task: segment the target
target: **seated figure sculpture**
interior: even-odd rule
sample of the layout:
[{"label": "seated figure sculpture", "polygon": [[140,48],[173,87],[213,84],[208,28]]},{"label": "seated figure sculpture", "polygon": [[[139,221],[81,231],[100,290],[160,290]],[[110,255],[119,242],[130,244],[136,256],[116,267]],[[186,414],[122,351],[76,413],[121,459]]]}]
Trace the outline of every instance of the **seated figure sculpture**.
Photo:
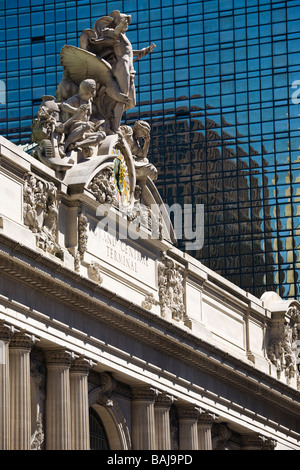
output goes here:
[{"label": "seated figure sculpture", "polygon": [[60,129],[65,133],[66,137],[65,146],[65,153],[74,149],[82,150],[84,157],[92,156],[94,149],[106,136],[105,132],[101,130],[102,121],[95,122],[91,121],[92,109],[92,102],[96,92],[96,82],[92,79],[87,79],[82,81],[79,87],[79,93],[73,96],[64,102],[60,104],[60,108],[63,113],[63,122]]}]

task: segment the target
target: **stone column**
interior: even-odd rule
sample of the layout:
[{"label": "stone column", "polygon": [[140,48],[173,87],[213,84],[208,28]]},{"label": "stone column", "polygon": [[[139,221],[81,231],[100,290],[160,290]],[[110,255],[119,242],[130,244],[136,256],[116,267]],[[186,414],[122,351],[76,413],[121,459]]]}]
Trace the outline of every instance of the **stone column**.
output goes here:
[{"label": "stone column", "polygon": [[27,450],[31,449],[31,402],[30,379],[30,352],[33,345],[36,341],[34,336],[22,331],[15,334],[12,338],[9,346],[10,374],[10,432],[11,450]]},{"label": "stone column", "polygon": [[90,450],[89,412],[88,393],[88,375],[90,370],[93,365],[92,362],[83,357],[81,357],[76,359],[70,369],[70,394],[71,416],[71,450]]},{"label": "stone column", "polygon": [[198,450],[198,441],[197,422],[199,418],[200,413],[200,409],[193,405],[180,405],[177,407],[179,426],[179,450]]},{"label": "stone column", "polygon": [[71,450],[71,423],[70,400],[70,393],[69,372],[72,358],[70,353],[64,350],[58,349],[46,351],[47,377],[46,406],[46,430],[45,434],[46,440],[46,450]]},{"label": "stone column", "polygon": [[155,389],[148,387],[134,387],[132,390],[132,442],[133,450],[155,450],[155,426],[154,403],[157,396],[157,392]]},{"label": "stone column", "polygon": [[0,450],[10,450],[10,394],[9,371],[9,342],[13,334],[13,327],[7,325],[2,321],[0,321]]},{"label": "stone column", "polygon": [[198,445],[198,449],[201,450],[212,450],[212,437],[211,432],[212,426],[216,418],[217,417],[213,414],[207,411],[202,411],[199,418],[198,425],[198,438],[199,440]]},{"label": "stone column", "polygon": [[156,445],[156,450],[171,450],[170,420],[170,416],[169,414],[171,405],[174,401],[173,397],[165,393],[161,393],[156,399],[154,408],[155,412],[155,423]]}]

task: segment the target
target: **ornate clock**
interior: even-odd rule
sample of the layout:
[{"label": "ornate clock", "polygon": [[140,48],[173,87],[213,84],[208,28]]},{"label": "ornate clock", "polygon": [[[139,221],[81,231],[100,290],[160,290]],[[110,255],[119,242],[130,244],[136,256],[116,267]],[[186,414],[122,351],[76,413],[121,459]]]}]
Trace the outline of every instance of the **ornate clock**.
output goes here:
[{"label": "ornate clock", "polygon": [[130,201],[130,183],[129,174],[125,158],[120,149],[114,148],[113,152],[116,156],[114,160],[113,167],[114,181],[118,196],[119,202],[122,205],[128,205]]}]

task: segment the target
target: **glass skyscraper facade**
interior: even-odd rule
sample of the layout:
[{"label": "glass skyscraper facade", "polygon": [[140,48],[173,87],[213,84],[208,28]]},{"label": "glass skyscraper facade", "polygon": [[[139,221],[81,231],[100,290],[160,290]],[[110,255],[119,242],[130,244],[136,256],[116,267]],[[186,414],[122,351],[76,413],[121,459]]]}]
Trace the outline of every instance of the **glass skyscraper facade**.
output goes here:
[{"label": "glass skyscraper facade", "polygon": [[[138,119],[148,120],[152,128],[152,141],[149,158],[158,169],[157,187],[167,204],[204,204],[205,235],[203,248],[190,253],[206,265],[248,291],[259,296],[267,290],[275,290],[284,298],[299,298],[300,260],[300,104],[300,0],[136,0],[116,1],[82,0],[73,1],[45,0],[0,0],[1,29],[0,34],[0,134],[18,144],[30,143],[32,118],[36,113],[43,94],[55,95],[62,73],[59,58],[60,49],[66,44],[77,46],[81,30],[92,27],[98,18],[116,9],[132,15],[132,22],[127,34],[136,50],[155,42],[156,47],[152,54],[136,63],[137,106],[125,117],[128,125]],[[184,240],[178,240],[179,247],[185,249]]]}]

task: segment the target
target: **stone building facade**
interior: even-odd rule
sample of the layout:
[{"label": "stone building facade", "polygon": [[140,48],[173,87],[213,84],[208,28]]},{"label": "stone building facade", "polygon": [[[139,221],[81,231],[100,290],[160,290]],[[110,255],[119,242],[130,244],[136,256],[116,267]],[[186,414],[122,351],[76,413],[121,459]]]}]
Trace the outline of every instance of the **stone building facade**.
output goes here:
[{"label": "stone building facade", "polygon": [[[45,95],[33,124],[33,152],[29,154],[0,136],[0,450],[150,450],[175,451],[212,450],[300,449],[300,404],[298,363],[300,336],[300,304],[293,300],[284,301],[274,292],[267,292],[259,299],[230,283],[175,246],[179,234],[178,209],[173,223],[156,187],[157,169],[147,158],[151,129],[146,121],[137,121],[131,126],[121,124],[123,112],[135,106],[133,57],[140,59],[153,50],[153,44],[135,52],[125,34],[132,18],[116,10],[98,19],[93,28],[82,31],[78,47],[65,45],[61,51],[63,78],[57,89],[56,97]],[[183,233],[201,242],[190,226]]]},{"label": "stone building facade", "polygon": [[[248,294],[174,247],[166,214],[162,216],[158,237],[119,238],[122,223],[129,224],[128,218],[119,217],[117,234],[107,232],[100,227],[99,204],[94,183],[104,169],[98,165],[89,172],[66,173],[65,179],[56,171],[1,137],[0,141],[1,213],[0,244],[1,281],[0,314],[0,383],[0,449],[80,450],[97,448],[115,450],[211,450],[300,449],[299,417],[300,413],[297,349],[300,325],[300,307],[297,301],[284,301],[276,294],[268,292],[260,299]],[[153,206],[159,202],[153,181],[148,179],[142,189],[144,199]],[[138,229],[146,231],[145,225],[140,224]]]}]

